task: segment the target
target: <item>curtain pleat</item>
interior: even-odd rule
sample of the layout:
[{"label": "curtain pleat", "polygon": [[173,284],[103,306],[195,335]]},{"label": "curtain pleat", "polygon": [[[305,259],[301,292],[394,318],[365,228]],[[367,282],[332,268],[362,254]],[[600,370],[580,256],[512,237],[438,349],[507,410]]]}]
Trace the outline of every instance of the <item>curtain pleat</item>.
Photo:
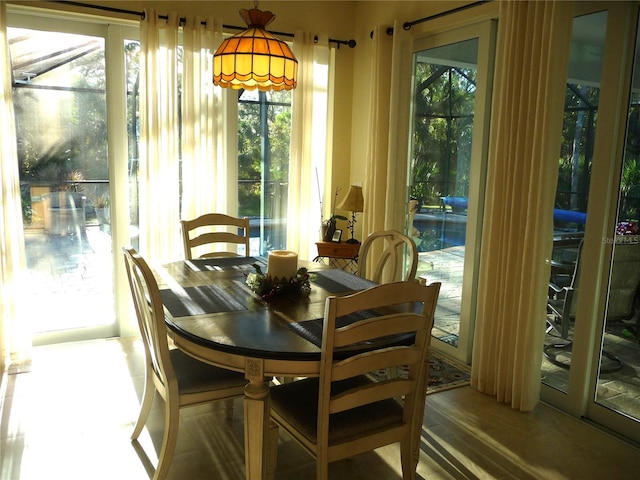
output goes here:
[{"label": "curtain pleat", "polygon": [[238,213],[228,211],[226,188],[227,174],[223,123],[224,113],[222,88],[215,88],[212,82],[213,74],[213,54],[222,40],[222,24],[210,18],[206,20],[206,28],[199,17],[186,17],[183,32],[182,120],[182,193],[181,218],[191,219],[205,213],[218,212],[233,215]]},{"label": "curtain pleat", "polygon": [[565,76],[557,73],[567,71],[569,39],[571,30],[571,3],[559,1],[547,2],[501,2],[497,60],[486,190],[486,196],[478,286],[478,300],[472,364],[472,385],[519,410],[529,411],[539,402],[541,358],[544,337],[547,287],[550,270],[548,259],[551,253],[553,234],[553,213],[564,102]]},{"label": "curtain pleat", "polygon": [[371,78],[371,92],[370,97],[368,135],[369,140],[366,152],[366,163],[365,180],[363,188],[364,203],[363,222],[363,238],[372,232],[386,229],[386,202],[387,180],[389,176],[387,157],[389,137],[379,133],[389,131],[389,100],[391,85],[391,79],[389,74],[391,67],[393,39],[386,34],[386,26],[379,26],[374,29],[373,38],[373,56]]},{"label": "curtain pleat", "polygon": [[287,216],[287,249],[298,252],[300,259],[309,260],[317,255],[315,243],[319,238],[321,212],[319,202],[320,194],[318,190],[323,191],[319,184],[319,179],[324,179],[331,149],[328,143],[329,101],[329,85],[331,56],[327,38],[321,38],[318,43],[314,43],[314,35],[308,32],[295,32],[293,51],[298,61],[298,85],[293,92]]},{"label": "curtain pleat", "polygon": [[[370,100],[369,142],[367,148],[365,179],[363,190],[364,202],[363,225],[363,238],[375,231],[394,229],[400,231],[405,231],[408,196],[408,183],[407,138],[409,111],[399,107],[410,101],[411,57],[410,34],[402,28],[401,22],[395,21],[393,37],[386,33],[387,26],[379,26],[374,29],[373,42],[372,82]],[[370,251],[368,262],[374,262],[383,250],[375,244]],[[380,132],[388,132],[386,136]]]},{"label": "curtain pleat", "polygon": [[179,226],[179,176],[177,50],[179,19],[175,12],[171,12],[167,21],[159,20],[156,10],[148,9],[141,24],[141,52],[140,67],[141,73],[140,126],[139,204],[140,220],[140,251],[154,262],[162,263],[183,258]]},{"label": "curtain pleat", "polygon": [[6,2],[0,1],[0,73],[2,77],[2,90],[0,94],[0,232],[0,376],[8,364],[17,370],[20,363],[26,362],[30,359],[31,343],[31,334],[28,322],[19,314],[20,296],[27,292],[26,285],[22,285],[26,267],[21,201],[18,170],[17,147],[11,79],[11,65],[8,48],[6,18]]}]

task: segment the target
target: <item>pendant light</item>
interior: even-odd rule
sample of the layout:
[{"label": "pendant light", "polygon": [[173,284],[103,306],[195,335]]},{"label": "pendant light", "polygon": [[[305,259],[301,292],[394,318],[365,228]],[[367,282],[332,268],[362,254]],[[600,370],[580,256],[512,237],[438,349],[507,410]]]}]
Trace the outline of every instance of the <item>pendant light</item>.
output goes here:
[{"label": "pendant light", "polygon": [[246,30],[224,40],[213,56],[213,83],[224,88],[270,91],[291,90],[297,86],[297,76],[298,62],[287,44],[264,29],[275,17],[271,11],[262,11],[257,8],[248,10],[244,9],[240,10],[240,14],[248,26]]}]

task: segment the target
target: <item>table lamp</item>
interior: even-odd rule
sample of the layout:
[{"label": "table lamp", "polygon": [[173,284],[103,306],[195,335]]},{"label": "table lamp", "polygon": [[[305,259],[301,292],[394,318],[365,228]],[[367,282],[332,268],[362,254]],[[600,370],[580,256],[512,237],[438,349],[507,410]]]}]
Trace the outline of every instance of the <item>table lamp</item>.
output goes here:
[{"label": "table lamp", "polygon": [[363,212],[364,201],[362,191],[362,187],[360,186],[351,185],[346,196],[338,207],[338,208],[352,212],[352,218],[347,223],[347,227],[350,232],[351,238],[347,240],[347,243],[359,243],[359,241],[354,238],[354,228],[356,221],[356,212]]}]

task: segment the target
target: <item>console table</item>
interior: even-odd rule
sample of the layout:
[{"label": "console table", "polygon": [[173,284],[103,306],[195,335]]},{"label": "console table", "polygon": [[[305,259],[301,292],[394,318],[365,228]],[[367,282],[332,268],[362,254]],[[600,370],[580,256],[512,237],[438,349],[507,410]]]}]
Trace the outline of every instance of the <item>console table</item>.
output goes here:
[{"label": "console table", "polygon": [[354,274],[357,270],[357,265],[360,243],[336,242],[330,242],[323,241],[316,242],[318,254],[314,259],[315,262],[323,263],[333,268],[339,268]]}]

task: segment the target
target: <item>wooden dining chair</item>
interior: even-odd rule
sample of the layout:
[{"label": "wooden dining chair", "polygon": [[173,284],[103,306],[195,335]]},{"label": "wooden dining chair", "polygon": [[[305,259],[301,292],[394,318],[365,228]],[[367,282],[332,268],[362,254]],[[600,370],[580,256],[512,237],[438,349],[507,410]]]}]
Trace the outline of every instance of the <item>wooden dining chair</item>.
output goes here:
[{"label": "wooden dining chair", "polygon": [[225,251],[211,251],[194,256],[194,250],[201,246],[206,245],[213,249],[216,244],[226,244],[245,245],[245,256],[249,257],[250,251],[249,240],[250,236],[249,217],[240,218],[218,213],[203,214],[193,220],[181,220],[181,228],[185,255],[185,259],[241,256],[237,252]]},{"label": "wooden dining chair", "polygon": [[[398,231],[392,230],[387,230],[372,233],[364,239],[360,248],[358,262],[358,276],[377,282],[387,281],[414,280],[417,271],[418,261],[418,252],[417,247],[413,239]],[[368,262],[375,244],[380,246],[381,252],[369,267]],[[406,263],[406,273],[402,276]]]},{"label": "wooden dining chair", "polygon": [[[414,479],[416,473],[428,375],[428,357],[427,353],[440,284],[422,285],[416,282],[396,282],[381,285],[344,297],[328,297],[325,307],[320,372],[319,378],[310,378],[271,387],[271,415],[276,424],[283,428],[309,453],[316,458],[316,479],[323,480],[327,478],[329,463],[356,455],[391,443],[400,442],[403,479]],[[344,350],[396,335],[406,335],[406,342],[394,347],[383,341],[379,346],[345,358]],[[407,376],[379,379],[368,372],[407,365]],[[384,312],[372,318],[372,311]],[[413,305],[400,309],[400,305]],[[351,324],[346,319],[355,319]]]},{"label": "wooden dining chair", "polygon": [[176,349],[169,349],[163,305],[157,283],[146,261],[132,248],[123,248],[126,269],[145,352],[145,386],[138,419],[131,436],[132,441],[136,441],[148,418],[156,390],[165,401],[165,423],[162,443],[153,480],[164,479],[168,472],[178,436],[179,410],[184,407],[227,398],[227,419],[231,418],[233,411],[233,397],[243,396],[246,383],[243,374],[205,364]]}]

